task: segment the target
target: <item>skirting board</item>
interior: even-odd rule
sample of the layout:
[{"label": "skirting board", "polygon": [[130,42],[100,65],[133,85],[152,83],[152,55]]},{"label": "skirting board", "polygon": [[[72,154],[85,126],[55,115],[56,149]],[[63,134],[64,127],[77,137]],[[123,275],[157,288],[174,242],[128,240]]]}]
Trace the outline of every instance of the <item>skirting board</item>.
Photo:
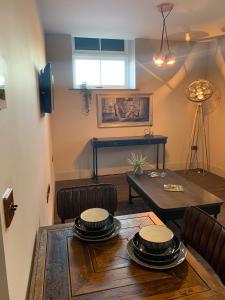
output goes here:
[{"label": "skirting board", "polygon": [[[65,180],[78,179],[91,178],[92,176],[92,170],[84,169],[79,169],[81,170],[75,169],[77,170],[73,170],[64,172],[56,172],[55,177],[56,175],[56,181]],[[119,169],[118,167],[112,168],[99,168],[98,176],[99,175],[109,175],[120,174],[128,172],[132,170],[133,169],[129,166],[121,166]],[[181,162],[177,163],[166,163],[166,168],[173,170],[181,170],[185,169],[186,163],[184,162]],[[149,165],[144,169],[153,169],[156,167],[153,165]]]},{"label": "skirting board", "polygon": [[210,172],[214,174],[225,178],[225,169],[218,167],[214,166],[210,166]]}]

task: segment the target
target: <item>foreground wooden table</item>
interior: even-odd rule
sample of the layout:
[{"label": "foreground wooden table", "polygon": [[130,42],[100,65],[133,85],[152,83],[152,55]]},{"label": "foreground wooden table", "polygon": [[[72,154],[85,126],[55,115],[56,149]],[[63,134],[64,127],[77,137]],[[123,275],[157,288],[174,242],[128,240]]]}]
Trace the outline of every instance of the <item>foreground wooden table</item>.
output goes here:
[{"label": "foreground wooden table", "polygon": [[126,254],[126,243],[141,226],[154,223],[161,224],[161,222],[153,212],[136,214],[117,217],[121,220],[122,228],[119,236],[107,242],[89,244],[81,242],[72,235],[71,224],[58,225],[40,228],[38,238],[29,296],[30,300],[39,300],[43,299],[54,300],[85,299],[150,299],[154,300],[171,299],[197,299],[220,300],[225,299],[225,289],[212,272],[209,272],[204,264],[199,262],[190,252],[185,262],[173,269],[164,271],[151,270],[143,268],[133,263]]}]

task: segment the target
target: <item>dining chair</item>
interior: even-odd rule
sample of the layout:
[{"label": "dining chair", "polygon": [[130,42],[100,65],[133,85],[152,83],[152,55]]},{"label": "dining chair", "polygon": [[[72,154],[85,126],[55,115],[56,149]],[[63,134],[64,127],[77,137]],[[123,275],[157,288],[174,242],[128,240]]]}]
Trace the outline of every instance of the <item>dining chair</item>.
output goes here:
[{"label": "dining chair", "polygon": [[103,208],[109,211],[113,216],[117,206],[117,190],[115,185],[104,183],[99,184],[92,184],[83,186],[79,186],[68,188],[64,188],[60,189],[57,193],[57,212],[60,219],[63,224],[66,221],[64,220],[74,218],[80,215],[80,213],[87,209],[97,207]]},{"label": "dining chair", "polygon": [[197,207],[188,207],[185,211],[181,233],[181,236],[185,244],[189,245],[201,255],[211,266],[218,275],[225,286],[225,227],[216,220],[216,219],[209,215],[204,211]]}]

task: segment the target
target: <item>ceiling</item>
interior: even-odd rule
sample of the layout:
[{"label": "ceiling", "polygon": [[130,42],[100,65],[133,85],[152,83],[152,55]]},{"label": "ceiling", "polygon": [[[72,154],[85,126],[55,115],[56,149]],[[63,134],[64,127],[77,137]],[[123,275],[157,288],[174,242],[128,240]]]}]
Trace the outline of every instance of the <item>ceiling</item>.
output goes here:
[{"label": "ceiling", "polygon": [[[124,39],[147,38],[159,39],[161,30],[162,22],[161,16],[156,6],[165,1],[153,0],[37,0],[41,18],[45,32],[50,33],[66,33],[74,36],[124,38]],[[199,40],[205,38],[209,38],[225,34],[225,0],[173,0],[174,8],[167,20],[167,28],[170,39],[179,40],[184,40],[184,33],[189,32],[192,40]]]}]

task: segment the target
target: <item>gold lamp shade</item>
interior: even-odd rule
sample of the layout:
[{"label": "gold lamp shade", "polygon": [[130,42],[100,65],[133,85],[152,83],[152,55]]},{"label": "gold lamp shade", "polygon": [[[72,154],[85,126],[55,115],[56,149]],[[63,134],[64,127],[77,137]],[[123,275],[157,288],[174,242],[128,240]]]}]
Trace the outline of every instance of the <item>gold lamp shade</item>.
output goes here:
[{"label": "gold lamp shade", "polygon": [[186,89],[186,95],[189,100],[193,102],[203,102],[210,98],[212,95],[214,91],[212,83],[209,81],[204,79],[201,79],[197,80],[188,85]]}]

